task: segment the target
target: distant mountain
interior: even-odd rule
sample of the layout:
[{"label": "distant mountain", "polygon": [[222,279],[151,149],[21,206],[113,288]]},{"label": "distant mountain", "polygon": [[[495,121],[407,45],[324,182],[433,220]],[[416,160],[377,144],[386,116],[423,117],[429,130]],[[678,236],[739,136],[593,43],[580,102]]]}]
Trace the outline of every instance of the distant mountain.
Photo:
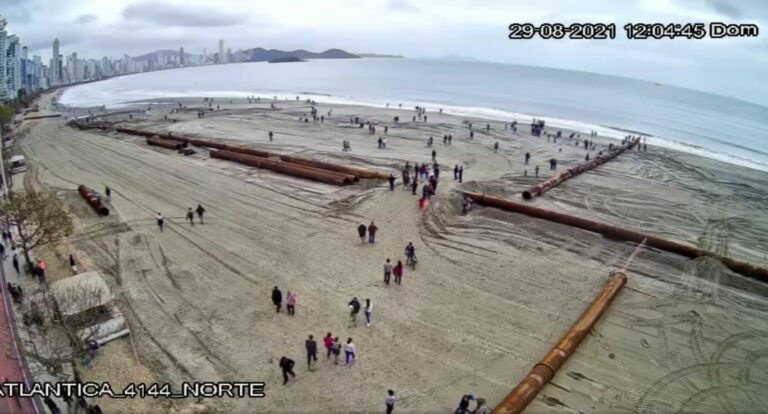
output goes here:
[{"label": "distant mountain", "polygon": [[305,61],[297,57],[293,56],[287,56],[289,57],[285,57],[273,59],[269,60],[268,63],[281,63],[300,62],[305,62]]},{"label": "distant mountain", "polygon": [[339,49],[330,49],[320,53],[310,52],[302,49],[291,51],[285,51],[273,49],[254,48],[245,50],[245,52],[248,57],[248,61],[256,62],[261,61],[267,61],[292,57],[303,59],[340,59],[359,58],[359,56],[355,55]]},{"label": "distant mountain", "polygon": [[356,55],[362,58],[399,58],[401,59],[406,58],[402,55],[378,54],[373,53],[356,53]]}]

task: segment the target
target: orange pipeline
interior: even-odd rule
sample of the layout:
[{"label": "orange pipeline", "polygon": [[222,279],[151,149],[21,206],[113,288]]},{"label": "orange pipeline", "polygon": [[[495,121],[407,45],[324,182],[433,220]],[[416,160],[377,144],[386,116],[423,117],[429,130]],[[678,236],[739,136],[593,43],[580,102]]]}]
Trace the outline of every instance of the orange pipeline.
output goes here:
[{"label": "orange pipeline", "polygon": [[605,312],[612,301],[617,295],[628,279],[623,273],[615,273],[610,278],[600,293],[560,340],[540,362],[535,365],[527,376],[506,396],[504,400],[495,407],[493,414],[514,414],[521,413],[553,377],[575,351],[586,336]]},{"label": "orange pipeline", "polygon": [[109,209],[103,205],[100,197],[94,190],[84,185],[79,185],[78,190],[80,194],[99,215],[104,216],[109,216]]},{"label": "orange pipeline", "polygon": [[719,255],[690,245],[649,235],[636,231],[623,228],[541,208],[505,199],[487,196],[478,193],[464,192],[463,194],[478,203],[511,211],[571,226],[598,233],[610,238],[640,243],[646,239],[649,246],[664,250],[692,258],[707,256],[717,259],[727,267],[735,272],[764,281],[768,281],[768,269],[754,264]]},{"label": "orange pipeline", "polygon": [[637,138],[608,152],[607,154],[589,161],[581,163],[557,175],[552,177],[545,181],[535,185],[522,192],[523,199],[529,200],[536,196],[540,196],[545,192],[564,181],[584,172],[592,169],[614,158],[640,142],[640,138]]},{"label": "orange pipeline", "polygon": [[324,170],[311,169],[301,165],[272,160],[255,156],[223,150],[211,151],[211,157],[234,161],[259,168],[273,170],[288,175],[341,186],[351,184],[356,177],[348,176],[343,175]]}]

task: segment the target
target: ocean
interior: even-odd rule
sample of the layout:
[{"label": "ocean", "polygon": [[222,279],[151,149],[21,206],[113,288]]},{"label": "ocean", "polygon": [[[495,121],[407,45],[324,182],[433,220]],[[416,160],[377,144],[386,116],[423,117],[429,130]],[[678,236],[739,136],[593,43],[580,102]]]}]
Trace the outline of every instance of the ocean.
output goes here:
[{"label": "ocean", "polygon": [[121,107],[131,103],[175,97],[240,97],[251,96],[312,99],[318,102],[380,106],[401,104],[408,109],[420,104],[430,110],[441,108],[447,113],[495,120],[528,122],[534,117],[546,120],[548,125],[587,133],[592,129],[603,135],[619,138],[631,133],[649,135],[648,143],[768,172],[768,107],[703,92],[645,81],[591,73],[530,66],[477,62],[461,62],[411,59],[351,59],[272,64],[263,62],[194,67],[137,74],[68,88],[59,102],[66,105]]}]

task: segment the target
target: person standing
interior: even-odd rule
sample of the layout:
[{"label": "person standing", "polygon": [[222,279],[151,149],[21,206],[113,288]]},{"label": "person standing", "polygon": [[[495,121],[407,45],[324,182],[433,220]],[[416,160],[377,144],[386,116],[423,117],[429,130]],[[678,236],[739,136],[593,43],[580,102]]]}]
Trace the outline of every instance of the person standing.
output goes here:
[{"label": "person standing", "polygon": [[186,214],[186,218],[190,223],[193,227],[194,225],[194,215],[193,211],[191,207],[189,207],[187,212]]},{"label": "person standing", "polygon": [[353,365],[356,359],[356,348],[353,342],[352,343],[352,338],[349,338],[344,346],[345,360],[345,366],[349,366]]},{"label": "person standing", "polygon": [[286,305],[287,311],[289,315],[294,316],[295,314],[295,307],[297,299],[297,297],[296,293],[291,291],[287,291],[286,300]]},{"label": "person standing", "polygon": [[335,337],[332,344],[331,349],[332,352],[334,356],[334,364],[338,366],[342,345],[339,337]]},{"label": "person standing", "polygon": [[388,178],[390,189],[390,191],[394,191],[395,176],[394,175],[390,173]]},{"label": "person standing", "polygon": [[327,353],[327,359],[330,359],[332,352],[332,348],[334,340],[331,332],[328,332],[326,336],[323,339],[325,349],[326,347]]},{"label": "person standing", "polygon": [[348,305],[350,309],[350,313],[351,323],[355,324],[356,325],[357,318],[357,314],[359,313],[361,306],[357,298],[353,296],[353,298],[348,304]]},{"label": "person standing", "polygon": [[69,259],[70,266],[73,272],[73,274],[77,274],[78,271],[77,270],[76,262],[74,256],[75,255],[70,254]]},{"label": "person standing", "polygon": [[386,407],[386,414],[392,414],[396,400],[395,392],[393,390],[389,389],[387,393],[388,393],[385,401]]},{"label": "person standing", "polygon": [[288,381],[288,377],[289,373],[293,378],[297,377],[293,371],[293,368],[296,362],[284,356],[279,360],[279,365],[282,371],[284,381],[283,385],[286,385]]},{"label": "person standing", "polygon": [[317,362],[317,342],[314,340],[313,335],[310,334],[308,339],[305,342],[305,346],[307,353],[307,358],[308,368],[312,369],[312,361]]},{"label": "person standing", "polygon": [[416,193],[418,186],[418,175],[414,175],[411,184],[411,190],[413,195],[416,195]]},{"label": "person standing", "polygon": [[366,242],[366,238],[367,226],[366,228],[365,224],[360,224],[358,227],[358,233],[362,243],[364,243]]},{"label": "person standing", "polygon": [[364,313],[366,318],[366,327],[370,327],[371,320],[372,314],[372,302],[368,297],[365,301]]},{"label": "person standing", "polygon": [[459,168],[458,164],[456,164],[453,170],[454,174],[454,180],[458,180],[458,176]]},{"label": "person standing", "polygon": [[435,161],[436,159],[436,150],[432,150],[432,154],[431,152],[432,157],[432,161]]},{"label": "person standing", "polygon": [[530,152],[526,152],[525,155],[525,160],[524,164],[527,165],[528,165],[530,158]]},{"label": "person standing", "polygon": [[111,188],[109,186],[105,186],[105,193],[107,201],[111,201]]},{"label": "person standing", "polygon": [[385,284],[389,285],[390,283],[390,279],[393,268],[393,266],[388,257],[384,265],[384,280]]},{"label": "person standing", "polygon": [[485,399],[483,398],[478,398],[476,401],[476,407],[472,414],[491,414],[491,410],[489,406],[487,404]]},{"label": "person standing", "polygon": [[196,211],[201,225],[204,224],[203,217],[206,211],[204,207],[200,204],[197,205]]},{"label": "person standing", "polygon": [[398,262],[396,266],[395,266],[393,270],[395,283],[398,285],[401,285],[401,282],[404,269],[403,266],[402,261],[398,260]]},{"label": "person standing", "polygon": [[494,145],[494,152],[497,153],[499,148],[499,143],[497,140]]},{"label": "person standing", "polygon": [[14,254],[12,261],[13,266],[18,276],[19,273],[20,275],[20,270],[18,256],[17,254]]},{"label": "person standing", "polygon": [[0,260],[4,261],[6,257],[5,250],[5,246],[2,244],[0,244]]},{"label": "person standing", "polygon": [[275,286],[272,292],[271,298],[273,303],[276,307],[276,312],[279,313],[281,309],[282,301],[282,292],[277,288],[279,287]]},{"label": "person standing", "polygon": [[162,214],[163,213],[158,212],[156,217],[157,221],[157,224],[161,232],[163,232],[164,222],[164,218]]},{"label": "person standing", "polygon": [[368,227],[369,239],[369,243],[374,243],[375,241],[375,235],[378,228],[374,223],[373,220],[370,225]]},{"label": "person standing", "polygon": [[271,131],[269,131],[268,135],[270,143],[271,142],[273,141],[273,132]]},{"label": "person standing", "polygon": [[535,177],[538,177],[539,175],[539,167],[540,166],[536,165],[534,170],[535,174]]},{"label": "person standing", "polygon": [[458,172],[458,179],[459,183],[462,183],[463,181],[463,166],[460,166]]}]

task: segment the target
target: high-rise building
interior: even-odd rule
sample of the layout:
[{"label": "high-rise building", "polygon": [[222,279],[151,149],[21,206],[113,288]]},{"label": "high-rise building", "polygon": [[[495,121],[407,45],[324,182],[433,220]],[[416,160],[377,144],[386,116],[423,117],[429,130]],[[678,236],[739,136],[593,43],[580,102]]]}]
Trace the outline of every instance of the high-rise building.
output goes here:
[{"label": "high-rise building", "polygon": [[16,99],[18,96],[18,92],[22,87],[21,62],[21,47],[18,36],[12,35],[7,37],[7,72],[6,89],[8,92],[8,99]]},{"label": "high-rise building", "polygon": [[0,102],[8,99],[6,88],[7,67],[6,60],[7,62],[6,53],[6,36],[7,34],[5,28],[8,22],[0,15]]},{"label": "high-rise building", "polygon": [[224,48],[224,42],[223,40],[219,40],[219,45],[218,62],[216,63],[226,63],[225,51]]},{"label": "high-rise building", "polygon": [[179,56],[179,61],[178,59],[179,65],[180,66],[185,66],[185,61],[184,48],[182,47],[180,47]]},{"label": "high-rise building", "polygon": [[52,73],[51,80],[53,85],[57,85],[61,84],[62,80],[62,73],[61,56],[59,52],[59,42],[58,38],[55,38],[53,44],[53,49],[52,54],[53,60],[51,65],[51,69]]}]

